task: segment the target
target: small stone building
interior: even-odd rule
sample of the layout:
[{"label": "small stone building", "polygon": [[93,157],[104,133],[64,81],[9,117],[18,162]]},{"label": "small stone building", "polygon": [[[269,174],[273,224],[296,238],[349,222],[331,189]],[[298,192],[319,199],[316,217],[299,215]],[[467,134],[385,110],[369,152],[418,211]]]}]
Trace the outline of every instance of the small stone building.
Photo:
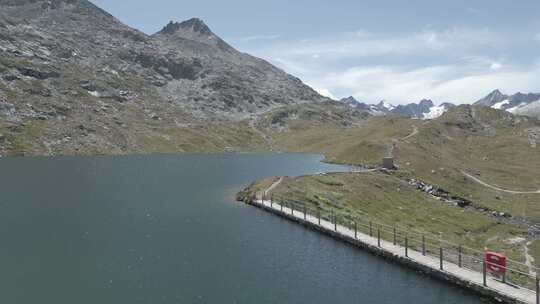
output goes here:
[{"label": "small stone building", "polygon": [[383,160],[383,168],[388,170],[392,170],[396,169],[395,165],[394,164],[394,158],[392,157],[384,157]]}]

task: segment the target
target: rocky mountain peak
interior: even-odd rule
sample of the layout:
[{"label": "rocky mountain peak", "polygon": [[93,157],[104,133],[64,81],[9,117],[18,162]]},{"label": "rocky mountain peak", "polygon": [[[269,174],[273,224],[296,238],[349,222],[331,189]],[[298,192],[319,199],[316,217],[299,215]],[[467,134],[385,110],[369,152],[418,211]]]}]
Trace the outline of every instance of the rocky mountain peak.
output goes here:
[{"label": "rocky mountain peak", "polygon": [[429,99],[423,99],[419,102],[419,106],[422,107],[433,107],[434,105],[433,101]]},{"label": "rocky mountain peak", "polygon": [[498,89],[496,89],[490,93],[487,97],[493,99],[499,99],[507,97]]},{"label": "rocky mountain peak", "polygon": [[349,96],[349,97],[341,99],[342,102],[349,104],[354,104],[359,103],[358,100],[356,100],[353,96]]},{"label": "rocky mountain peak", "polygon": [[159,39],[169,41],[175,41],[178,43],[183,43],[187,40],[196,42],[212,46],[229,53],[236,53],[234,49],[223,40],[219,36],[212,32],[205,22],[198,18],[192,18],[182,22],[170,22],[160,31],[153,35]]},{"label": "rocky mountain peak", "polygon": [[204,21],[198,18],[192,18],[182,22],[177,22],[171,21],[158,33],[163,34],[172,35],[180,31],[184,32],[189,31],[200,35],[209,36],[214,35],[210,29],[204,22]]},{"label": "rocky mountain peak", "polygon": [[499,110],[503,110],[512,113],[528,116],[539,117],[537,108],[540,103],[540,93],[526,93],[518,92],[513,95],[507,95],[502,93],[498,90],[494,90],[490,94],[476,102],[474,105],[487,106]]},{"label": "rocky mountain peak", "polygon": [[[261,59],[237,51],[216,35],[201,19],[193,18],[183,22],[170,22],[159,32],[150,36],[129,27],[88,0],[0,0],[0,103],[10,103],[0,107],[0,114],[15,111],[10,117],[14,122],[24,120],[29,110],[15,108],[15,104],[31,105],[33,113],[55,113],[53,117],[66,117],[66,113],[113,119],[114,112],[108,110],[116,103],[132,103],[128,115],[138,115],[158,120],[170,113],[180,112],[194,119],[216,118],[238,120],[279,107],[327,100],[295,77],[290,75]],[[98,108],[91,110],[83,105],[87,100],[108,105],[104,117]],[[31,114],[48,122],[49,117],[41,114]],[[152,105],[152,113],[147,113],[148,105]],[[57,112],[49,109],[64,109]]]},{"label": "rocky mountain peak", "polygon": [[493,106],[495,104],[503,101],[509,98],[508,97],[508,96],[502,93],[501,92],[500,90],[496,89],[482,99],[476,102],[475,105]]},{"label": "rocky mountain peak", "polygon": [[392,108],[396,108],[391,104],[386,101],[386,100],[382,100],[375,106],[389,110],[394,109]]}]

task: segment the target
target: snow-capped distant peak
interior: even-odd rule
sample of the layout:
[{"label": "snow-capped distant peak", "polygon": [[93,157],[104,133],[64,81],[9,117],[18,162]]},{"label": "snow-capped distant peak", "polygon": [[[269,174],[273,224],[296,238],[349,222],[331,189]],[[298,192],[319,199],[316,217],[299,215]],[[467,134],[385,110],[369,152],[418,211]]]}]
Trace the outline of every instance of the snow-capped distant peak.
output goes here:
[{"label": "snow-capped distant peak", "polygon": [[395,106],[394,106],[386,101],[384,100],[380,102],[380,105],[385,108],[389,111],[393,110],[394,108],[395,110]]},{"label": "snow-capped distant peak", "polygon": [[473,104],[476,105],[487,106],[494,109],[503,110],[509,112],[513,114],[524,115],[530,114],[530,116],[535,116],[535,106],[540,99],[540,93],[523,93],[519,92],[512,95],[507,95],[502,93],[498,90],[496,90],[477,102]]},{"label": "snow-capped distant peak", "polygon": [[424,112],[423,119],[434,119],[439,117],[443,114],[449,109],[443,105],[439,105],[441,106],[434,106],[430,107],[429,112],[425,113]]},{"label": "snow-capped distant peak", "polygon": [[492,108],[496,109],[500,109],[505,105],[507,105],[511,102],[507,99],[504,100],[500,102],[495,103],[492,107]]}]

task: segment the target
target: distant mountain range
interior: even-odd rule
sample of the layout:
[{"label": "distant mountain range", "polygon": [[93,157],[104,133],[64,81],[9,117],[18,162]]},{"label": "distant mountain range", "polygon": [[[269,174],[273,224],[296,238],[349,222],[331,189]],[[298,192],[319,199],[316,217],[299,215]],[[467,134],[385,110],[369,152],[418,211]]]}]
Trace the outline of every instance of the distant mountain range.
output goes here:
[{"label": "distant mountain range", "polygon": [[455,107],[455,105],[451,103],[444,103],[440,105],[435,105],[433,101],[426,99],[422,100],[418,103],[410,103],[406,105],[399,105],[395,106],[385,101],[382,101],[377,104],[368,104],[357,101],[353,96],[341,100],[341,101],[358,110],[364,111],[376,116],[389,115],[393,115],[406,117],[416,119],[433,119],[438,117],[451,108]]},{"label": "distant mountain range", "polygon": [[[433,119],[438,117],[457,105],[450,103],[443,103],[436,106],[432,100],[424,99],[417,103],[410,103],[406,105],[399,105],[395,106],[385,101],[375,104],[369,104],[361,102],[351,96],[340,100],[355,109],[366,112],[376,116],[387,115],[394,115],[417,119]],[[513,95],[507,95],[500,92],[500,90],[494,90],[490,94],[474,103],[475,106],[485,106],[509,112],[515,114],[540,118],[540,93],[517,93]]]},{"label": "distant mountain range", "polygon": [[475,103],[473,105],[481,105],[490,107],[496,109],[504,110],[514,114],[530,116],[540,117],[540,93],[531,93],[525,94],[519,92],[513,95],[507,95],[502,93],[498,90],[495,90]]}]

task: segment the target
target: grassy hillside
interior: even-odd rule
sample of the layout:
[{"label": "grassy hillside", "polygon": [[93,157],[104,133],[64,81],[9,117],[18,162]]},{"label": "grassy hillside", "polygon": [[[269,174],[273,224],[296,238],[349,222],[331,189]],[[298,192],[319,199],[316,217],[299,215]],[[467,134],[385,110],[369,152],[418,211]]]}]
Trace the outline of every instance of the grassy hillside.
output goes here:
[{"label": "grassy hillside", "polygon": [[[484,107],[459,106],[435,120],[424,121],[390,117],[371,117],[351,126],[327,125],[316,124],[294,116],[271,112],[260,124],[266,123],[269,133],[274,140],[274,146],[287,151],[323,153],[330,162],[378,166],[383,156],[393,155],[400,170],[390,175],[378,173],[340,174],[294,178],[286,178],[274,192],[279,195],[321,206],[337,208],[346,214],[375,218],[389,225],[400,225],[435,234],[442,232],[452,241],[468,245],[482,250],[484,246],[505,252],[516,260],[525,261],[525,246],[538,263],[540,259],[540,243],[529,226],[540,223],[540,194],[522,194],[516,192],[540,190],[540,155],[537,144],[540,122],[534,119],[515,116],[505,112]],[[472,207],[464,209],[443,203],[409,185],[409,179],[422,180],[472,202]],[[259,191],[268,186],[269,180],[252,185],[247,191]],[[505,222],[489,215],[494,212],[511,217]]]},{"label": "grassy hillside", "polygon": [[466,176],[463,172],[472,175],[484,182],[507,190],[520,191],[540,190],[540,155],[538,151],[536,134],[540,128],[540,122],[534,119],[514,116],[505,112],[485,107],[460,106],[448,112],[440,118],[430,121],[415,120],[393,117],[371,117],[349,126],[343,126],[304,119],[299,116],[285,115],[281,113],[271,112],[259,123],[274,140],[274,147],[279,150],[299,152],[322,153],[329,162],[377,166],[383,157],[391,154],[400,168],[411,172],[415,177],[439,186],[450,192],[471,200],[477,205],[526,218],[536,223],[540,223],[540,199],[538,194],[512,194],[487,187]]},{"label": "grassy hillside", "polygon": [[440,186],[447,190],[469,199],[479,205],[528,219],[536,223],[540,223],[540,194],[518,194],[495,190],[481,184],[462,173],[467,173],[488,184],[502,189],[516,191],[534,191],[540,189],[540,154],[530,135],[531,130],[539,129],[540,124],[537,120],[514,116],[505,112],[491,109],[462,106],[436,120],[420,125],[417,135],[399,143],[393,153],[401,167],[411,171],[419,178]]},{"label": "grassy hillside", "polygon": [[[154,103],[140,100],[125,102],[95,97],[84,91],[72,92],[83,106],[74,106],[40,96],[26,95],[21,91],[20,94],[34,103],[41,103],[46,110],[38,109],[28,104],[24,115],[11,110],[11,105],[0,102],[0,156],[25,155],[84,155],[107,154],[188,153],[215,153],[236,151],[247,152],[268,151],[273,149],[267,130],[259,128],[257,122],[261,120],[255,116],[242,120],[238,120],[198,117],[177,107],[165,107],[158,102]],[[319,123],[319,127],[323,129],[329,126],[346,129],[364,119],[364,115],[342,104],[331,102],[322,102],[295,106],[299,112],[311,113],[302,119],[306,121]],[[25,84],[22,80],[15,84],[10,87],[19,91],[21,89],[15,86]],[[145,100],[150,100],[156,92],[148,91]]]},{"label": "grassy hillside", "polygon": [[352,116],[347,112],[329,112],[314,105],[282,108],[265,114],[258,122],[259,129],[264,130],[273,140],[275,150],[295,152],[320,153],[325,154],[325,161],[336,163],[359,164],[374,164],[379,163],[382,156],[388,154],[392,146],[392,139],[404,137],[411,132],[416,121],[410,119],[395,117],[369,117],[363,113]]}]

